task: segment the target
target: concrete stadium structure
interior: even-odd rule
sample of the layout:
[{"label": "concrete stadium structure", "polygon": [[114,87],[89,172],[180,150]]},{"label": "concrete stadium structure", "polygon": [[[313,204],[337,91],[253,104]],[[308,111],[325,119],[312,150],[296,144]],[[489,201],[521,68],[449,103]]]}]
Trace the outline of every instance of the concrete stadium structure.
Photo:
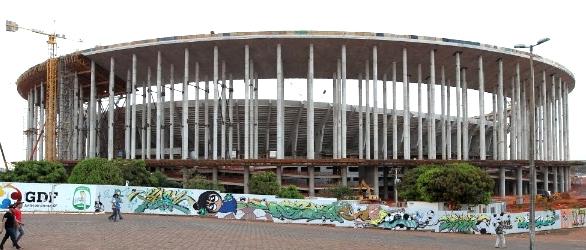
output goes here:
[{"label": "concrete stadium structure", "polygon": [[[400,170],[420,164],[468,161],[485,169],[496,179],[495,193],[521,195],[528,192],[529,92],[530,74],[529,53],[478,43],[453,39],[374,33],[299,31],[228,33],[170,37],[96,47],[59,58],[58,158],[67,164],[91,157],[145,159],[148,166],[167,169],[172,176],[175,169],[183,169],[183,180],[189,177],[190,169],[195,169],[228,186],[241,187],[247,194],[249,174],[255,171],[270,169],[276,171],[279,182],[296,184],[311,195],[335,181],[350,186],[363,179],[386,197],[394,185],[388,173],[391,167]],[[575,86],[575,80],[571,72],[557,63],[535,55],[536,138],[535,143],[539,185],[542,189],[562,192],[570,189],[570,167],[584,163],[569,160],[568,95]],[[28,69],[17,81],[18,93],[28,101],[27,158],[43,159],[43,143],[45,62]],[[284,79],[305,79],[302,84],[308,89],[306,101],[284,100]],[[314,81],[331,80],[333,103],[314,102]],[[276,93],[277,99],[258,100],[259,80],[274,80],[270,90]],[[235,85],[243,85],[244,99],[233,99]],[[360,93],[347,93],[347,84],[357,84]],[[359,98],[359,105],[347,105],[347,97]],[[469,102],[470,92],[478,96],[478,103]],[[469,107],[479,110],[478,116],[470,117]],[[409,87],[417,84],[417,93],[410,93]],[[410,106],[410,101],[417,99],[417,107]],[[403,110],[397,108],[397,102],[403,103]]]}]

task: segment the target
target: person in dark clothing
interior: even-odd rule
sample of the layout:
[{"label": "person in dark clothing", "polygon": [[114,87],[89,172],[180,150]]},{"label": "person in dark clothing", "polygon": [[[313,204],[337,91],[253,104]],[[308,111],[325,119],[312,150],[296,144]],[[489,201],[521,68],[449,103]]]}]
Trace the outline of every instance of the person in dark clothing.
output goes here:
[{"label": "person in dark clothing", "polygon": [[18,241],[16,240],[17,236],[17,223],[16,219],[14,215],[14,205],[10,205],[8,210],[4,215],[2,221],[4,223],[4,227],[2,230],[0,227],[0,235],[5,228],[6,232],[0,244],[0,250],[4,249],[4,244],[10,236],[11,241],[16,248],[16,249],[20,249],[22,248],[18,245]]}]

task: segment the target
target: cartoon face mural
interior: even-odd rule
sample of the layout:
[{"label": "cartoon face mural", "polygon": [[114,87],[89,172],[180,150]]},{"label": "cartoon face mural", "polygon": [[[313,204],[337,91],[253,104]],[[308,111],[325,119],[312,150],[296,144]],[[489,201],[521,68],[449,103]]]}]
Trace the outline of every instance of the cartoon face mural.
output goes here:
[{"label": "cartoon face mural", "polygon": [[6,183],[0,187],[0,197],[6,196],[2,200],[0,204],[0,209],[5,209],[12,204],[16,202],[20,202],[22,199],[22,194],[20,190],[15,186],[11,183]]}]

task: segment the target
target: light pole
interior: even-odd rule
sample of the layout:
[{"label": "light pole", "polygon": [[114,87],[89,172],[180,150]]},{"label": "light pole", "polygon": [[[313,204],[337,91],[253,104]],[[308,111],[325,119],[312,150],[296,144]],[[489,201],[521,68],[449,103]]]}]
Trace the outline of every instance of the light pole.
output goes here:
[{"label": "light pole", "polygon": [[534,93],[535,81],[534,77],[533,56],[533,48],[537,46],[550,40],[549,38],[543,38],[533,45],[529,45],[519,44],[514,46],[514,48],[529,48],[530,54],[530,66],[531,82],[529,88],[529,100],[530,104],[529,111],[529,144],[528,146],[530,174],[530,214],[529,218],[530,240],[530,248],[531,250],[535,249],[535,209],[536,189],[536,185],[535,156],[535,151],[534,153],[535,145],[535,98]]}]

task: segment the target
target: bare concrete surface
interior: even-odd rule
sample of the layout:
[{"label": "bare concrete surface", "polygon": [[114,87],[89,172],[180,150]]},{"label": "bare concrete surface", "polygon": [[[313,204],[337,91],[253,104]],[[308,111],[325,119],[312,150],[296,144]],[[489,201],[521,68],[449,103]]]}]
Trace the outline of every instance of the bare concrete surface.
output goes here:
[{"label": "bare concrete surface", "polygon": [[[479,235],[409,231],[396,231],[372,229],[336,228],[337,227],[282,224],[192,217],[168,216],[124,215],[124,220],[117,222],[109,222],[106,215],[34,215],[24,214],[26,234],[20,242],[24,249],[405,249],[494,249],[495,237],[488,235]],[[537,237],[537,249],[586,249],[586,228],[580,229],[559,230],[547,233],[539,233]],[[507,235],[508,249],[528,249],[528,234]],[[12,249],[10,240],[5,244],[5,249]]]}]

